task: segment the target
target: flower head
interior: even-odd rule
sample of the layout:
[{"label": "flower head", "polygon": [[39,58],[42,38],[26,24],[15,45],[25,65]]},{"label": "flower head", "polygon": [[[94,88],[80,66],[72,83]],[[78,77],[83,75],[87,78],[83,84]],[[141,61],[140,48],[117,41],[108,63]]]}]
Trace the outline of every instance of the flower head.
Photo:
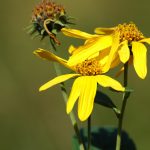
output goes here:
[{"label": "flower head", "polygon": [[125,23],[123,24],[119,24],[118,26],[110,28],[96,28],[95,31],[97,34],[104,35],[111,35],[113,39],[113,40],[110,52],[108,59],[108,62],[106,66],[107,70],[109,69],[112,62],[115,57],[119,57],[120,61],[123,63],[129,62],[133,62],[134,67],[136,72],[140,78],[144,79],[146,77],[147,71],[147,59],[146,52],[147,54],[147,49],[144,44],[145,42],[149,44],[150,44],[150,38],[146,38],[142,33],[137,27],[134,23],[128,23],[130,24]]},{"label": "flower head", "polygon": [[80,120],[83,121],[87,119],[90,115],[92,113],[94,102],[95,94],[96,96],[97,84],[98,84],[104,87],[110,87],[118,91],[124,91],[125,89],[119,82],[105,75],[103,75],[105,69],[101,66],[101,62],[95,58],[88,59],[81,62],[79,60],[76,65],[72,66],[68,65],[68,61],[61,58],[48,51],[40,49],[33,52],[35,54],[43,58],[51,61],[55,61],[60,63],[66,67],[74,71],[76,73],[70,74],[61,75],[53,79],[41,86],[39,90],[42,91],[47,89],[55,85],[65,81],[71,78],[75,78],[70,95],[68,99],[67,106],[67,110],[66,108],[67,114],[71,112],[76,101],[78,100],[78,115]]},{"label": "flower head", "polygon": [[55,43],[59,44],[59,42],[55,37],[58,32],[60,32],[60,30],[68,24],[69,24],[69,19],[66,14],[66,12],[63,6],[59,5],[54,2],[53,2],[50,0],[44,0],[36,6],[33,10],[32,15],[30,31],[28,31],[32,34],[36,32],[37,34],[42,36],[42,40],[45,36],[49,35],[51,39],[53,39]]}]

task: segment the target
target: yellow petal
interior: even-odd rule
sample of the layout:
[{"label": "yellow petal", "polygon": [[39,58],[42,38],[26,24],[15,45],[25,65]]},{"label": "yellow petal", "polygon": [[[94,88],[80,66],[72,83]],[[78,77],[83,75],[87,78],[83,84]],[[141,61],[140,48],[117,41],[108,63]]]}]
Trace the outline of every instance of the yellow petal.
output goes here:
[{"label": "yellow petal", "polygon": [[[69,48],[69,50],[68,50],[71,55],[75,55],[83,50],[83,47],[86,47],[86,45],[90,45],[91,42],[91,44],[97,40],[97,37],[96,37],[89,39],[84,42],[84,45],[83,45],[76,47],[75,48],[72,44]],[[99,39],[100,37],[101,36],[98,37]],[[95,54],[94,53],[94,55],[95,55]],[[91,57],[92,57],[92,56],[91,55]]]},{"label": "yellow petal", "polygon": [[123,67],[116,73],[115,77],[119,77],[124,71],[124,67]]},{"label": "yellow petal", "polygon": [[73,66],[77,64],[82,62],[83,61],[87,59],[91,56],[98,52],[99,52],[104,49],[111,46],[112,42],[112,36],[105,36],[98,38],[94,41],[89,43],[89,42],[86,44],[82,46],[81,46],[76,50],[80,51],[74,55],[71,56],[68,61],[68,65]]},{"label": "yellow petal", "polygon": [[103,58],[104,60],[106,56],[107,58],[110,52],[110,48],[111,47],[107,48],[99,52],[99,54],[98,58],[100,62],[101,64],[101,62],[106,63],[106,62],[107,61],[103,62]]},{"label": "yellow petal", "polygon": [[81,78],[82,77],[78,77],[74,82],[72,87],[70,95],[68,99],[67,106],[67,110],[66,108],[67,113],[70,113],[71,112],[74,105],[80,94],[81,86],[81,81],[82,83]]},{"label": "yellow petal", "polygon": [[115,32],[112,36],[113,40],[112,46],[110,50],[110,54],[109,54],[107,63],[106,64],[103,68],[103,72],[106,72],[110,69],[112,61],[113,61],[116,54],[117,53],[120,41],[119,40],[120,33],[119,32]]},{"label": "yellow petal", "polygon": [[76,49],[73,45],[70,45],[69,49],[68,50],[71,55],[73,54]]},{"label": "yellow petal", "polygon": [[59,63],[63,65],[68,68],[73,70],[73,68],[71,68],[71,67],[67,65],[67,61],[66,60],[61,58],[57,56],[51,52],[43,49],[39,49],[37,50],[36,50],[33,52],[35,55],[40,57],[41,58],[45,59],[49,61],[54,61]]},{"label": "yellow petal", "polygon": [[99,52],[96,53],[88,57],[88,59],[96,58],[99,57]]},{"label": "yellow petal", "polygon": [[114,30],[114,28],[97,28],[93,31],[97,34],[112,34]]},{"label": "yellow petal", "polygon": [[93,109],[94,101],[95,96],[97,87],[97,83],[94,76],[81,76],[83,77],[79,77],[82,79],[80,84],[81,88],[80,86],[81,89],[78,103],[78,115],[80,120],[83,121],[87,119],[90,115]]},{"label": "yellow petal", "polygon": [[146,38],[139,41],[140,42],[145,42],[149,44],[150,44],[150,38]]},{"label": "yellow petal", "polygon": [[123,41],[125,42],[122,42],[118,50],[119,56],[122,63],[126,63],[129,59],[130,55],[130,51],[128,46],[128,42],[127,41]]},{"label": "yellow petal", "polygon": [[79,30],[74,29],[62,28],[61,30],[63,33],[64,34],[67,36],[74,37],[74,38],[87,39],[95,37],[99,36],[98,35],[94,35],[84,32],[83,32]]},{"label": "yellow petal", "polygon": [[[110,48],[108,48],[104,50],[99,53],[99,55],[98,59],[101,66],[101,70],[103,74],[105,71],[105,64],[107,63],[109,54],[110,52]],[[118,53],[115,53],[114,55],[114,59],[112,61],[110,68],[113,68],[119,65],[121,62],[119,58],[119,57]],[[103,69],[104,67],[104,71]]]},{"label": "yellow petal", "polygon": [[97,81],[101,86],[106,87],[110,87],[118,91],[124,91],[125,89],[119,82],[105,75],[97,75],[96,77]]},{"label": "yellow petal", "polygon": [[64,74],[66,75],[62,75],[55,78],[46,83],[40,87],[39,91],[42,91],[47,89],[55,85],[65,81],[71,78],[78,76],[80,76],[80,74]]},{"label": "yellow petal", "polygon": [[121,63],[119,56],[119,54],[117,52],[116,55],[115,55],[110,67],[111,68],[113,68],[117,66]]},{"label": "yellow petal", "polygon": [[40,57],[41,58],[51,61],[58,61],[56,62],[62,61],[66,63],[68,62],[66,60],[61,58],[57,56],[51,52],[43,49],[39,49],[37,50],[36,50],[33,52],[35,55]]},{"label": "yellow petal", "polygon": [[133,64],[136,72],[140,78],[144,79],[146,77],[147,73],[147,54],[146,56],[147,51],[146,46],[145,48],[144,44],[137,42],[132,42],[132,46],[133,58]]}]

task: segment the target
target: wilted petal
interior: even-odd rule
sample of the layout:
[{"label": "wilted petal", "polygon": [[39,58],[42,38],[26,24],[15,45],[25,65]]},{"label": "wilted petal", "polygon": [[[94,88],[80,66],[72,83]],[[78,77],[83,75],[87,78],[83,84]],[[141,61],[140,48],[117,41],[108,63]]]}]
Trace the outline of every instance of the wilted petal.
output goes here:
[{"label": "wilted petal", "polygon": [[87,39],[95,37],[99,36],[98,35],[94,35],[78,30],[74,29],[62,28],[61,31],[66,35],[71,37],[83,39]]},{"label": "wilted petal", "polygon": [[42,91],[47,89],[55,85],[65,81],[71,78],[78,76],[80,76],[80,74],[64,74],[66,75],[62,75],[55,78],[46,83],[40,87],[39,91]]},{"label": "wilted petal", "polygon": [[147,54],[146,56],[147,51],[146,46],[145,48],[144,44],[137,42],[132,42],[132,46],[133,58],[133,64],[136,72],[140,78],[144,79],[146,77],[147,73]]},{"label": "wilted petal", "polygon": [[81,46],[77,49],[78,53],[75,53],[77,54],[71,56],[68,61],[68,65],[73,66],[87,59],[91,56],[98,52],[99,52],[104,49],[111,46],[112,42],[112,36],[105,36],[95,39],[95,41],[89,43],[89,42],[86,44],[82,46]]},{"label": "wilted petal", "polygon": [[82,84],[81,86],[81,82],[82,83],[81,77],[78,77],[74,82],[72,87],[70,95],[68,99],[67,106],[67,110],[66,108],[67,113],[70,113],[71,112],[74,105],[80,94]]},{"label": "wilted petal", "polygon": [[122,63],[126,63],[129,59],[130,55],[130,50],[128,46],[128,42],[127,41],[123,41],[125,42],[122,42],[118,50],[119,56]]},{"label": "wilted petal", "polygon": [[110,87],[118,91],[124,91],[125,89],[119,82],[105,75],[97,75],[96,77],[97,81],[101,86],[106,87]]},{"label": "wilted petal", "polygon": [[81,85],[80,89],[81,87],[81,92],[79,97],[78,106],[78,115],[80,120],[83,121],[87,119],[90,115],[93,109],[94,101],[95,96],[97,87],[97,83],[94,76],[84,76],[79,78],[83,79],[81,81],[80,87]]}]

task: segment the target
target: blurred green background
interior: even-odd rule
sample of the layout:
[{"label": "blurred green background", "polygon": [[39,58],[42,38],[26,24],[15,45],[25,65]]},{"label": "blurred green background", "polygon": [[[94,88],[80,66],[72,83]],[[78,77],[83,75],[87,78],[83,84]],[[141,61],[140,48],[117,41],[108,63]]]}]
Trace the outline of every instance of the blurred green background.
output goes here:
[{"label": "blurred green background", "polygon": [[[39,1],[38,0],[32,1],[9,0],[7,1],[1,1],[0,10],[1,11],[0,16],[1,21],[0,28],[0,45],[1,49],[0,62],[0,67],[1,71],[0,76],[0,150],[71,150],[71,138],[74,133],[68,117],[65,111],[65,106],[58,86],[52,88],[44,92],[40,93],[38,91],[39,86],[55,76],[55,72],[51,63],[36,58],[32,53],[36,48],[48,48],[47,40],[40,42],[38,39],[32,40],[30,36],[24,30],[25,27],[29,25],[33,8]],[[136,23],[145,36],[150,36],[150,27],[149,12],[150,0],[144,0],[140,1],[134,0],[127,0],[123,1],[117,0],[77,0],[73,1],[69,0],[57,0],[56,2],[64,5],[69,15],[77,18],[75,28],[77,28],[88,32],[93,33],[94,28],[99,26],[110,27],[120,23],[132,21]],[[133,88],[134,92],[131,96],[128,102],[124,120],[124,128],[134,140],[137,146],[138,150],[146,150],[150,148],[149,144],[150,138],[150,100],[149,86],[150,82],[150,75],[149,72],[145,80],[140,80],[135,73],[132,66],[129,68],[130,73],[129,86]],[[93,125],[98,126],[108,125],[117,126],[117,121],[115,116],[110,109],[95,105],[92,122]],[[71,40],[67,37],[60,35],[59,39],[62,39],[62,45],[59,49],[59,53],[66,57],[66,51],[71,42],[78,46],[79,40]],[[115,103],[119,104],[121,97],[116,96],[110,92],[113,98]],[[86,122],[79,124],[82,126],[86,126]],[[149,52],[150,48],[149,46],[148,55],[148,60],[150,54]],[[67,87],[71,87],[69,83]]]}]

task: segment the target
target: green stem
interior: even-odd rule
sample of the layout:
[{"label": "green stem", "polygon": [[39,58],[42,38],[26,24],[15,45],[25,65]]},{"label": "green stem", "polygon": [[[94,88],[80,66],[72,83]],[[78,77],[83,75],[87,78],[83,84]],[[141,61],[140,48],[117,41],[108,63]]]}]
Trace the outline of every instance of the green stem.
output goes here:
[{"label": "green stem", "polygon": [[[117,137],[116,146],[116,150],[120,150],[121,148],[121,135],[123,122],[124,114],[126,106],[127,100],[129,96],[128,94],[130,93],[125,92],[123,93],[123,97],[122,102],[123,100],[122,105],[120,115],[118,119],[119,119],[118,122],[118,130]],[[125,65],[124,63],[124,87],[126,87],[128,83],[128,61]]]},{"label": "green stem", "polygon": [[[73,112],[70,112],[69,116],[71,121],[71,123],[73,127],[75,132],[78,139],[78,141],[80,146],[79,147],[80,150],[85,150],[84,143],[83,145],[82,139],[80,135],[80,132],[78,127],[77,122],[75,118],[75,116]],[[63,98],[65,102],[66,103],[67,103],[68,97],[66,89],[64,84],[63,81],[60,85]],[[54,68],[56,72],[57,77],[58,76],[62,74],[61,71],[59,64],[58,64],[54,62]],[[55,51],[56,54],[56,49],[53,44],[52,46]],[[54,54],[54,51],[53,52]]]},{"label": "green stem", "polygon": [[88,121],[88,150],[90,150],[91,142],[91,116],[89,116]]},{"label": "green stem", "polygon": [[[84,146],[82,140],[80,136],[80,132],[78,127],[77,122],[75,118],[75,116],[73,112],[70,112],[69,116],[70,116],[71,123],[73,127],[75,132],[78,139],[79,145],[80,143],[80,150],[84,150]],[[68,97],[66,89],[63,82],[61,83],[60,84],[61,90],[63,98],[65,102],[66,103],[67,103]],[[56,73],[58,76],[61,75],[61,71],[59,65],[60,64],[54,63],[54,66]]]}]

